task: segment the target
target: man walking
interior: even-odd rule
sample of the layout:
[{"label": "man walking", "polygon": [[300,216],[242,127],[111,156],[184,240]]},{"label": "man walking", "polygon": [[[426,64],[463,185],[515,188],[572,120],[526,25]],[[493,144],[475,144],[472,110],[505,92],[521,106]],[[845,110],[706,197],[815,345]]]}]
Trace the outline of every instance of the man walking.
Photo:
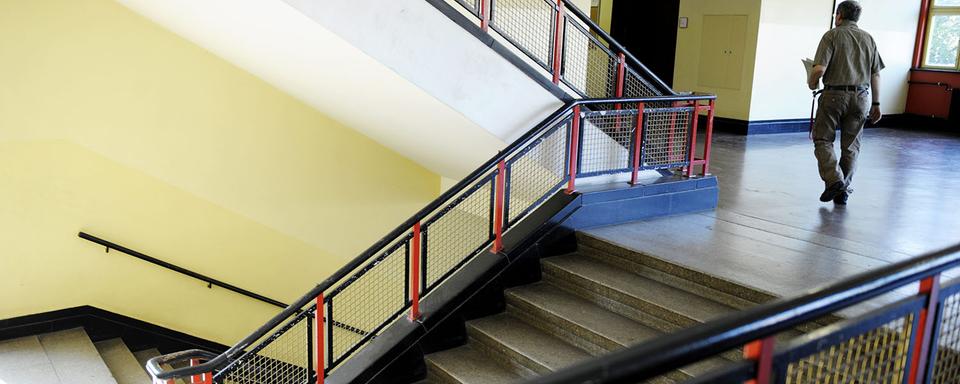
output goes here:
[{"label": "man walking", "polygon": [[[876,123],[881,117],[879,98],[880,71],[885,68],[874,39],[856,25],[863,10],[857,1],[847,0],[838,5],[835,21],[836,27],[823,35],[814,60],[815,65],[808,80],[810,90],[817,90],[821,77],[825,87],[819,101],[819,108],[812,132],[820,175],[827,186],[819,199],[824,202],[833,200],[835,204],[846,205],[860,149],[862,131],[866,120]],[[833,148],[837,127],[839,127],[841,152],[839,163]],[[868,92],[872,97],[872,106],[868,96]]]}]

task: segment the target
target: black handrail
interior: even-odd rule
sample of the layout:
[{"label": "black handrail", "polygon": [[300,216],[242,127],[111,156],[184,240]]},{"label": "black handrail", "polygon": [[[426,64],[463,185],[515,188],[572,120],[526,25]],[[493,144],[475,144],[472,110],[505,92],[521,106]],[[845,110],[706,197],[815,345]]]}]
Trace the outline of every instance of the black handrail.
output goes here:
[{"label": "black handrail", "polygon": [[655,80],[658,86],[662,88],[661,90],[671,95],[676,95],[678,94],[623,46],[599,26],[570,0],[563,0],[566,9],[572,12],[581,21],[587,24],[591,30],[599,35],[627,58],[636,66],[640,68],[644,73]]},{"label": "black handrail", "polygon": [[587,99],[579,99],[568,102],[562,107],[544,119],[534,128],[516,140],[415,214],[324,280],[252,333],[218,356],[200,365],[180,368],[156,374],[155,378],[163,380],[211,372],[222,367],[236,356],[243,353],[245,349],[282,323],[286,319],[298,313],[300,309],[313,301],[322,293],[373,257],[382,249],[411,229],[415,225],[482,177],[500,162],[519,150],[529,141],[535,138],[558,122],[576,106],[595,104],[621,104],[658,102],[716,100],[716,95],[697,94],[699,95],[677,95],[631,98]]},{"label": "black handrail", "polygon": [[870,299],[898,288],[960,265],[960,244],[948,248],[850,277],[842,281],[812,290],[808,293],[796,298],[779,300],[743,311],[623,350],[544,376],[530,380],[529,383],[551,384],[556,383],[578,383],[633,382],[653,377],[741,346],[749,342],[782,332],[854,304]]},{"label": "black handrail", "polygon": [[910,80],[912,81],[908,81],[908,84],[926,85],[933,86],[942,87],[944,88],[946,92],[952,92],[954,89],[949,83],[941,82],[914,81]]},{"label": "black handrail", "polygon": [[235,286],[221,281],[192,271],[165,261],[157,259],[142,253],[81,231],[77,234],[81,238],[102,245],[108,250],[113,249],[164,268],[169,269],[187,276],[203,281],[212,286],[218,286],[242,295],[285,309],[288,305],[281,302],[267,297]]}]

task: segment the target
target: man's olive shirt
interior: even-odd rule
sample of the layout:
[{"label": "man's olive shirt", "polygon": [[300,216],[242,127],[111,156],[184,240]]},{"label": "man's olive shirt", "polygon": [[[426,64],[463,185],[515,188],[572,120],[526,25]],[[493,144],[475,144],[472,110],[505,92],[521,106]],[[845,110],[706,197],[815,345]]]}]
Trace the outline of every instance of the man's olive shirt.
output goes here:
[{"label": "man's olive shirt", "polygon": [[880,56],[875,42],[871,35],[860,29],[854,21],[844,21],[841,25],[825,33],[821,40],[814,60],[814,64],[826,66],[826,70],[822,80],[825,86],[869,86],[872,75],[880,72],[885,66]]}]

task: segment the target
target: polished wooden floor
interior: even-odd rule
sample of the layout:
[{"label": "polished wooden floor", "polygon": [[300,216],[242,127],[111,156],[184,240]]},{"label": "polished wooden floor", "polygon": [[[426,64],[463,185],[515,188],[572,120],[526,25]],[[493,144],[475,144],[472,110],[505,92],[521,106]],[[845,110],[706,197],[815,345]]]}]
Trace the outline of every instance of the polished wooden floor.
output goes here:
[{"label": "polished wooden floor", "polygon": [[820,202],[818,198],[824,187],[818,176],[812,143],[805,133],[749,136],[716,135],[711,172],[718,176],[721,188],[719,208],[713,212],[672,217],[589,230],[591,234],[633,249],[655,255],[783,297],[795,295],[854,274],[960,242],[960,135],[876,128],[865,131],[858,172],[852,186],[855,190],[846,207]]}]

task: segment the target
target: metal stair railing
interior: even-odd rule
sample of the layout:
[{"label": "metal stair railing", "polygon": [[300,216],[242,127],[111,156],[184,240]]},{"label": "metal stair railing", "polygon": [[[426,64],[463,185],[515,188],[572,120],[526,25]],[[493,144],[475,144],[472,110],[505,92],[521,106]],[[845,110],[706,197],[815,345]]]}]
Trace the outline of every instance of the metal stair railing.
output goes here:
[{"label": "metal stair railing", "polygon": [[[798,297],[782,299],[745,310],[527,381],[540,384],[644,382],[675,369],[707,359],[743,346],[745,360],[712,371],[690,380],[685,384],[782,383],[957,383],[960,378],[960,282],[954,281],[941,287],[940,278],[944,272],[960,266],[960,244],[856,275],[833,284],[814,289]],[[776,335],[822,317],[909,286],[919,286],[915,294],[857,316],[823,327],[779,345]]]},{"label": "metal stair railing", "polygon": [[[410,319],[420,318],[419,301],[481,251],[502,251],[502,235],[564,185],[567,193],[574,193],[577,177],[632,172],[631,183],[636,183],[639,171],[655,169],[681,169],[691,178],[699,166],[703,176],[709,172],[715,96],[709,95],[678,95],[568,0],[442,0],[456,4],[475,17],[482,31],[493,31],[533,61],[558,85],[583,98],[568,103],[445,193],[221,355],[195,350],[161,356],[148,362],[148,370],[158,383],[194,375],[204,382],[323,382],[324,376],[374,339],[379,332],[406,313]],[[696,156],[699,112],[707,112],[707,128],[701,156]],[[159,365],[189,361],[192,366],[164,372]]]},{"label": "metal stair railing", "polygon": [[595,23],[569,0],[428,0],[446,2],[470,16],[483,32],[504,40],[515,48],[556,85],[565,87],[579,97],[591,98],[640,97],[677,94],[624,47]]},{"label": "metal stair railing", "polygon": [[[371,342],[386,327],[403,318],[420,319],[419,301],[480,252],[502,252],[502,236],[554,193],[575,193],[577,178],[597,174],[628,173],[635,184],[640,170],[680,169],[692,177],[699,166],[701,175],[707,175],[715,95],[688,95],[638,98],[572,100],[343,267],[219,356],[196,350],[158,357],[148,362],[148,370],[157,382],[201,374],[205,381],[221,383],[322,383],[325,376]],[[160,364],[184,362],[194,359],[206,360],[201,364],[164,372]],[[699,112],[707,112],[706,136],[697,135]],[[610,139],[611,132],[627,139],[619,141]],[[702,151],[698,150],[698,138],[705,139]],[[587,161],[599,157],[604,161]]]}]

